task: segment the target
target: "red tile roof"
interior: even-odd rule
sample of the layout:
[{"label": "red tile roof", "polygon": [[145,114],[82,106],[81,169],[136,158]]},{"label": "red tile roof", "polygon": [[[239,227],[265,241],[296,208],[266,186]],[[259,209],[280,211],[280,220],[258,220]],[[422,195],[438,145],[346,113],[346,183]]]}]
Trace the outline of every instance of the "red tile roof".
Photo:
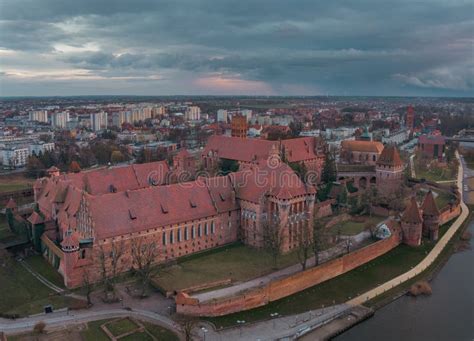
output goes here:
[{"label": "red tile roof", "polygon": [[17,206],[17,205],[13,198],[11,197],[8,202],[6,206],[6,208],[11,209],[16,208]]},{"label": "red tile roof", "polygon": [[422,223],[423,221],[420,210],[417,203],[415,198],[413,196],[410,203],[405,210],[402,216],[402,221],[409,223],[416,224]]},{"label": "red tile roof", "polygon": [[382,143],[377,141],[373,141],[351,140],[345,140],[341,142],[341,148],[347,151],[361,152],[365,152],[380,153],[383,151],[384,147]]},{"label": "red tile roof", "polygon": [[206,155],[211,151],[216,151],[219,158],[229,159],[246,162],[250,162],[258,160],[267,159],[273,150],[277,150],[284,149],[289,162],[293,162],[307,160],[316,158],[315,149],[316,140],[311,137],[304,137],[279,141],[272,141],[260,139],[245,139],[220,135],[214,135],[210,137],[202,154]]},{"label": "red tile roof", "polygon": [[293,170],[286,163],[281,163],[275,167],[264,162],[258,165],[254,165],[235,173],[229,174],[233,180],[237,198],[257,203],[266,195],[274,196],[279,199],[288,199],[292,197],[316,193],[315,187],[306,185],[302,182]]},{"label": "red tile roof", "polygon": [[423,215],[439,216],[440,212],[436,204],[432,191],[430,190],[425,197],[425,198],[422,205]]},{"label": "red tile roof", "polygon": [[44,220],[36,211],[32,211],[34,212],[29,216],[27,220],[33,225],[40,224],[44,222]]},{"label": "red tile roof", "polygon": [[392,166],[403,166],[403,163],[400,157],[398,150],[395,146],[386,146],[383,150],[377,161],[377,164]]},{"label": "red tile roof", "polygon": [[93,223],[96,238],[102,239],[160,227],[181,222],[190,221],[216,215],[217,211],[205,182],[201,180],[191,182],[161,186],[119,193],[94,196],[86,195]]}]

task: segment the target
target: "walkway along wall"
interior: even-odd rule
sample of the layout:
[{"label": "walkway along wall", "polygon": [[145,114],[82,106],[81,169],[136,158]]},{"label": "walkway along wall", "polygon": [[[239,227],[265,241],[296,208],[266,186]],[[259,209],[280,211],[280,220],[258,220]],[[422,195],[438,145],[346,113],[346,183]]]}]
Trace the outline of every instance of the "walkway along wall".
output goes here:
[{"label": "walkway along wall", "polygon": [[390,238],[378,241],[372,244],[343,256],[332,260],[318,266],[269,283],[265,286],[249,290],[236,296],[215,300],[200,303],[198,299],[194,298],[183,292],[178,293],[176,297],[177,312],[185,315],[202,316],[220,316],[229,314],[240,311],[252,309],[269,303],[291,295],[333,278],[364,264],[386,253],[400,244],[399,231],[395,231]]}]

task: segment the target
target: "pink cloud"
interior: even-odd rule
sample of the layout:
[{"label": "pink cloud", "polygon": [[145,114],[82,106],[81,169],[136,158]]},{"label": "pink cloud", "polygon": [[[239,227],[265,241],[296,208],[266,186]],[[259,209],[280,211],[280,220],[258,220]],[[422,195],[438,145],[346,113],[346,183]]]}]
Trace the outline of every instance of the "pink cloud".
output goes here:
[{"label": "pink cloud", "polygon": [[266,82],[245,80],[238,78],[233,78],[235,77],[228,78],[220,76],[207,76],[196,79],[193,83],[202,90],[211,91],[214,93],[227,94],[269,95],[274,94],[272,89]]}]

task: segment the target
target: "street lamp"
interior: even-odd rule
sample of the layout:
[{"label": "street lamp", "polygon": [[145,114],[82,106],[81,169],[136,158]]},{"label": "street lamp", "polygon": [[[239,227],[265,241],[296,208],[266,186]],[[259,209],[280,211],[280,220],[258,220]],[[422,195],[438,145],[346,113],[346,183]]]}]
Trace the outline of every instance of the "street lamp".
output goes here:
[{"label": "street lamp", "polygon": [[[271,313],[270,316],[272,318],[274,318],[278,316],[280,314],[276,312],[275,313]],[[275,329],[275,319],[273,319],[273,329]]]},{"label": "street lamp", "polygon": [[245,324],[245,320],[237,320],[236,322],[239,324],[240,328],[240,336],[242,336],[242,325]]},{"label": "street lamp", "polygon": [[203,340],[205,341],[206,339],[206,334],[208,331],[205,327],[201,327],[201,329],[203,333]]}]

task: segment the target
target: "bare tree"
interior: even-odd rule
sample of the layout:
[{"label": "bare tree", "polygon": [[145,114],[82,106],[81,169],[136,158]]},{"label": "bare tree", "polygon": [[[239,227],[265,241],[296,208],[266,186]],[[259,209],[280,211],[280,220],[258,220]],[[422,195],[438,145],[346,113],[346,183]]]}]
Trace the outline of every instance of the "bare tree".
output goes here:
[{"label": "bare tree", "polygon": [[82,277],[83,287],[85,291],[88,305],[90,306],[92,305],[91,294],[93,289],[93,285],[91,280],[89,270],[87,269],[85,269],[83,273],[83,279]]},{"label": "bare tree", "polygon": [[104,287],[105,292],[112,292],[114,301],[116,297],[115,286],[115,280],[117,275],[121,270],[120,262],[124,254],[124,245],[123,240],[117,243],[113,239],[110,243],[110,247],[106,249],[104,245],[100,245],[99,249],[99,253],[98,257],[99,261],[102,280]]},{"label": "bare tree", "polygon": [[270,254],[272,258],[274,270],[278,267],[278,257],[281,253],[284,236],[280,227],[279,219],[275,218],[270,218],[262,223],[263,239],[263,243],[264,247]]},{"label": "bare tree", "polygon": [[150,281],[153,274],[158,268],[153,266],[153,265],[157,259],[159,253],[157,245],[154,241],[148,243],[144,237],[134,239],[131,246],[133,266],[134,269],[140,278],[141,290],[141,296],[144,297],[146,296],[146,291],[148,287]]},{"label": "bare tree", "polygon": [[199,321],[198,319],[192,316],[180,315],[177,319],[178,324],[181,326],[186,341],[191,341],[193,338],[193,331],[197,325],[198,325]]},{"label": "bare tree", "polygon": [[306,222],[297,230],[297,248],[296,252],[301,265],[303,271],[306,269],[307,261],[313,246],[313,241],[311,227],[311,222]]},{"label": "bare tree", "polygon": [[312,247],[315,258],[315,266],[319,265],[320,260],[319,257],[320,253],[325,249],[327,242],[328,237],[324,225],[319,218],[315,215],[313,219]]}]

